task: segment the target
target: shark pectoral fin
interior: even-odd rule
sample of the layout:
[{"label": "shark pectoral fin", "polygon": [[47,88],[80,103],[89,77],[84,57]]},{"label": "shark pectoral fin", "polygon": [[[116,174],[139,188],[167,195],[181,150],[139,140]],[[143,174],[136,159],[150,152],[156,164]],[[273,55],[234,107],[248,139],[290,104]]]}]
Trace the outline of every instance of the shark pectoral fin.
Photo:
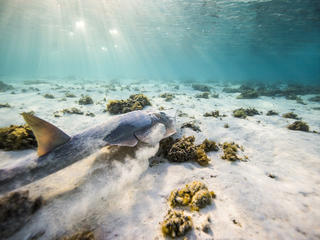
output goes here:
[{"label": "shark pectoral fin", "polygon": [[23,113],[21,114],[26,122],[31,128],[36,138],[38,145],[38,151],[37,149],[38,156],[42,156],[46,154],[51,151],[58,146],[63,144],[67,142],[70,138],[70,137],[61,130],[53,125],[33,115],[27,113]]},{"label": "shark pectoral fin", "polygon": [[125,146],[133,147],[138,144],[138,139],[134,136],[133,135],[128,138],[114,141],[106,141],[107,143],[107,145]]},{"label": "shark pectoral fin", "polygon": [[153,145],[157,143],[162,139],[163,139],[166,133],[166,129],[165,125],[161,123],[158,123],[147,129],[138,131],[135,134],[136,137],[141,141],[145,143],[151,144]]}]

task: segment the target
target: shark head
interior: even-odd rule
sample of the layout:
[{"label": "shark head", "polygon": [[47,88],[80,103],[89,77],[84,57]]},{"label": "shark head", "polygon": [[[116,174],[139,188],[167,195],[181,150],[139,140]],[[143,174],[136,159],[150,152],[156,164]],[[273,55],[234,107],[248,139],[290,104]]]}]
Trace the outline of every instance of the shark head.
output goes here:
[{"label": "shark head", "polygon": [[174,110],[165,110],[167,111],[162,111],[154,113],[153,114],[157,117],[157,121],[165,125],[166,131],[164,138],[168,137],[176,133],[176,111]]}]

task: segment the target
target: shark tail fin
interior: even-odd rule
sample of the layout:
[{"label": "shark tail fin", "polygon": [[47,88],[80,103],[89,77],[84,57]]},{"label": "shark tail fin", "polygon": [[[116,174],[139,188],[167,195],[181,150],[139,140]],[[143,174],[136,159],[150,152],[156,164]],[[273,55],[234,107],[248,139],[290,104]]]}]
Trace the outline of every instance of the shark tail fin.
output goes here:
[{"label": "shark tail fin", "polygon": [[31,128],[36,138],[38,145],[38,151],[37,149],[38,156],[43,156],[57,147],[67,142],[70,138],[70,137],[61,130],[55,126],[31,114],[27,113],[23,113],[21,114],[26,122]]}]

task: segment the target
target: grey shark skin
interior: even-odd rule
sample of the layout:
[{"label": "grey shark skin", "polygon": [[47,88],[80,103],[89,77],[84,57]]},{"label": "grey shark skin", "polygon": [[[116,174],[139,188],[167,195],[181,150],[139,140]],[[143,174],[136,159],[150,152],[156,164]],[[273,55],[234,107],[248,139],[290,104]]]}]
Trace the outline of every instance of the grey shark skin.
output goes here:
[{"label": "grey shark skin", "polygon": [[[135,111],[112,117],[108,122],[98,125],[83,132],[70,137],[67,142],[55,148],[51,151],[39,157],[35,156],[26,160],[24,165],[0,169],[0,194],[10,191],[42,178],[63,168],[94,153],[103,147],[109,145],[128,146],[133,147],[140,141],[145,143],[154,144],[167,137],[175,133],[175,117],[171,116],[164,112],[149,112],[141,110],[142,111]],[[156,137],[156,142],[151,141]]]}]

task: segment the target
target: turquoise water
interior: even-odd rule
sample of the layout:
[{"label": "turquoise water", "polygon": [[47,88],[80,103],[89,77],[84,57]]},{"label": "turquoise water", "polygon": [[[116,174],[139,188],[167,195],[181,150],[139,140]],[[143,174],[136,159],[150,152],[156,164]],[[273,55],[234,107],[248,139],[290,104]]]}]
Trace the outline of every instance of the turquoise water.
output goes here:
[{"label": "turquoise water", "polygon": [[24,1],[20,0],[1,0],[0,5],[0,76],[2,80],[16,81],[20,79],[46,78],[53,79],[107,80],[127,78],[145,80],[169,81],[173,80],[210,82],[211,81],[249,81],[315,83],[320,83],[320,2],[316,0],[273,0],[269,1],[235,0],[196,0],[192,1],[184,0],[124,0],[120,1],[112,0],[99,1],[35,0]]}]

